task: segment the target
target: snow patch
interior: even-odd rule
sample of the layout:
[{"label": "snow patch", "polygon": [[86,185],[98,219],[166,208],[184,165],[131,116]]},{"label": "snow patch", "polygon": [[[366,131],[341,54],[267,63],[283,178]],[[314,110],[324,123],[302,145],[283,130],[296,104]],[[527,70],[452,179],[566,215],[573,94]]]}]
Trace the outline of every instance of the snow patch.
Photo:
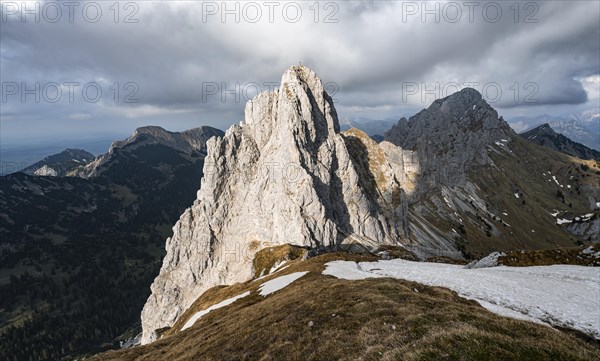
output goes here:
[{"label": "snow patch", "polygon": [[589,213],[582,216],[582,221],[588,221],[592,218],[594,214],[593,213]]},{"label": "snow patch", "polygon": [[443,198],[446,203],[449,207],[451,207],[450,203],[446,197],[444,196]]},{"label": "snow patch", "polygon": [[283,260],[285,261],[280,262],[273,266],[269,272],[269,274],[271,274],[275,272],[281,268],[281,267],[287,263],[287,261]]},{"label": "snow patch", "polygon": [[565,219],[559,218],[555,221],[559,225],[565,224],[572,223],[572,220]]},{"label": "snow patch", "polygon": [[518,193],[514,193],[514,195],[517,199],[520,198],[520,197]]},{"label": "snow patch", "polygon": [[555,326],[561,326],[576,329],[600,340],[600,317],[597,317],[600,306],[600,299],[598,295],[598,280],[600,276],[600,268],[566,265],[523,267],[510,267],[502,266],[489,268],[469,269],[456,265],[436,263],[417,262],[395,259],[387,261],[369,262],[336,261],[327,263],[323,274],[334,276],[341,279],[355,280],[368,278],[389,277],[417,282],[431,286],[447,287],[463,297],[475,300],[490,311],[503,316],[533,320]]},{"label": "snow patch", "polygon": [[182,331],[193,326],[196,321],[206,314],[212,311],[229,305],[240,299],[250,295],[250,291],[245,292],[239,295],[225,300],[195,314],[187,321],[181,329]]},{"label": "snow patch", "polygon": [[263,296],[263,297],[287,287],[287,286],[303,276],[309,272],[305,271],[306,272],[297,272],[282,276],[268,281],[264,283],[259,287],[260,291],[259,295]]}]

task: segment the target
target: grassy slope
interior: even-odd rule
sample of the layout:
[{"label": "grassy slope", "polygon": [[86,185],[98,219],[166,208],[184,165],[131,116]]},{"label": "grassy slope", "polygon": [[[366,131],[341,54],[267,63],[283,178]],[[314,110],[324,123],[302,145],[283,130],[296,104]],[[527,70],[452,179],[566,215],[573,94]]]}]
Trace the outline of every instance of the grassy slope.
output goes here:
[{"label": "grassy slope", "polygon": [[[591,198],[600,199],[600,167],[597,162],[581,160],[537,145],[515,136],[508,145],[512,152],[489,152],[496,165],[482,167],[473,171],[469,177],[480,189],[477,194],[486,202],[488,210],[502,219],[492,219],[483,212],[477,212],[481,217],[494,224],[499,234],[488,234],[484,220],[461,212],[460,217],[465,220],[463,229],[458,222],[442,217],[436,212],[426,215],[427,219],[441,231],[450,234],[452,229],[456,229],[463,240],[459,242],[467,258],[480,258],[494,251],[507,251],[525,249],[545,249],[575,246],[577,241],[588,241],[587,237],[583,238],[574,235],[565,230],[565,226],[559,226],[550,214],[554,210],[568,213],[572,217],[594,212],[596,218],[600,215],[599,211],[591,212]],[[552,179],[553,174],[563,187],[559,187]],[[559,190],[563,193],[564,200],[557,195]],[[516,198],[514,193],[519,193],[520,197]],[[567,184],[571,185],[571,189],[567,188]]]},{"label": "grassy slope", "polygon": [[[534,250],[524,251],[514,251],[506,252],[505,256],[499,257],[498,262],[501,265],[516,267],[537,266],[559,264],[565,264],[587,266],[600,266],[600,259],[594,254],[582,252],[589,248],[588,244],[580,247],[573,247],[557,249]],[[592,244],[592,252],[600,252],[600,243]]]},{"label": "grassy slope", "polygon": [[[96,355],[92,360],[284,360],[324,360],[351,359],[374,360],[476,360],[491,359],[514,360],[587,360],[600,359],[600,350],[595,346],[570,335],[545,326],[498,316],[446,289],[421,285],[416,283],[391,279],[375,279],[356,281],[341,280],[320,274],[326,262],[335,259],[367,260],[368,256],[340,254],[326,254],[304,261],[299,259],[289,262],[290,266],[275,274],[262,279],[228,287],[218,287],[208,291],[198,299],[192,310],[183,315],[167,336],[150,345]],[[210,312],[199,320],[188,330],[175,333],[192,314],[215,303],[250,290],[255,291],[259,285],[270,278],[297,271],[311,272],[284,289],[264,298],[255,292],[229,306]]]}]

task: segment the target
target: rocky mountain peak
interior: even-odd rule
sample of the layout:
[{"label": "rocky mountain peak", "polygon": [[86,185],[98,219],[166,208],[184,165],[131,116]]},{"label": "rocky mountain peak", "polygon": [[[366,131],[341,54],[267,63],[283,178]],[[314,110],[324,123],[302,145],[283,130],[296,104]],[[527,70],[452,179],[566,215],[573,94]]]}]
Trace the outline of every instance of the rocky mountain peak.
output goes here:
[{"label": "rocky mountain peak", "polygon": [[300,119],[290,119],[294,124],[293,120],[301,120],[298,125],[309,126],[311,133],[311,138],[315,140],[320,136],[324,138],[331,134],[339,133],[339,123],[335,109],[331,98],[324,90],[322,82],[313,71],[306,67],[302,66],[294,66],[285,71],[281,79],[282,89],[281,100],[284,107],[290,106],[299,108]]},{"label": "rocky mountain peak", "polygon": [[514,133],[510,127],[475,89],[466,88],[445,98],[436,100],[430,107],[421,111],[408,119],[403,118],[384,135],[386,140],[405,149],[416,151],[419,155],[419,161],[422,174],[421,187],[423,191],[427,191],[429,185],[444,185],[453,186],[463,184],[466,179],[467,172],[471,167],[487,163],[491,160],[487,155],[487,148],[501,141],[508,142]]},{"label": "rocky mountain peak", "polygon": [[545,123],[533,129],[537,129],[538,134],[539,133],[543,133],[551,135],[559,134],[555,132],[548,123]]},{"label": "rocky mountain peak", "polygon": [[[245,281],[253,277],[252,262],[255,253],[260,249],[285,243],[319,249],[334,249],[356,245],[367,248],[384,243],[396,243],[404,234],[405,204],[403,192],[388,163],[367,153],[377,144],[365,144],[360,137],[341,135],[335,108],[320,79],[307,67],[295,66],[284,71],[279,90],[259,94],[246,105],[244,121],[229,128],[223,137],[212,138],[207,145],[204,174],[196,203],[186,210],[174,228],[174,236],[167,241],[167,251],[161,271],[152,286],[152,293],[143,310],[142,317],[144,344],[156,338],[155,330],[171,326],[202,292],[213,286]],[[402,154],[397,154],[397,162],[403,162]]]},{"label": "rocky mountain peak", "polygon": [[133,133],[133,137],[134,136],[138,134],[145,134],[157,137],[163,137],[167,136],[168,132],[163,128],[159,126],[144,126],[142,127],[136,128]]},{"label": "rocky mountain peak", "polygon": [[312,70],[304,66],[293,66],[285,71],[281,79],[280,88],[274,92],[263,92],[247,103],[245,110],[245,120],[246,128],[258,142],[259,146],[264,145],[264,141],[272,136],[278,142],[292,144],[296,141],[311,143],[311,146],[316,146],[325,139],[334,134],[339,133],[339,123],[336,112],[331,99],[325,91],[321,80]]},{"label": "rocky mountain peak", "polygon": [[413,122],[419,122],[425,126],[431,125],[434,129],[436,127],[457,126],[466,131],[475,129],[470,129],[464,126],[469,125],[473,127],[483,127],[490,129],[508,127],[501,117],[499,118],[495,109],[488,104],[477,90],[470,88],[466,88],[442,99],[435,100],[430,107],[421,111],[409,119]]}]

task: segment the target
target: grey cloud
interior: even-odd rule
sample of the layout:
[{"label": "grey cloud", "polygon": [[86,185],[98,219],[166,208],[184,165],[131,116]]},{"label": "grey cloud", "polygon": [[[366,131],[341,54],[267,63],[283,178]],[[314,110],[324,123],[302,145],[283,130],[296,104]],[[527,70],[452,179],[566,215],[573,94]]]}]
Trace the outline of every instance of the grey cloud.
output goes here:
[{"label": "grey cloud", "polygon": [[[347,3],[339,1],[338,23],[314,23],[309,10],[298,24],[289,24],[279,19],[273,24],[264,21],[256,24],[213,21],[202,23],[201,4],[181,1],[175,5],[155,2],[139,2],[139,24],[114,23],[107,9],[101,21],[93,24],[83,21],[51,23],[22,23],[13,19],[3,23],[0,37],[2,81],[30,82],[103,81],[107,84],[133,82],[139,86],[139,104],[112,103],[104,97],[98,105],[82,102],[38,105],[16,102],[3,105],[3,118],[2,127],[11,133],[20,131],[17,126],[5,127],[21,115],[21,122],[46,119],[47,124],[83,126],[82,122],[69,124],[69,116],[78,113],[90,114],[91,122],[109,118],[129,125],[143,121],[164,122],[168,119],[178,119],[187,125],[193,122],[219,124],[222,129],[241,118],[245,99],[221,101],[220,93],[203,98],[203,84],[227,84],[227,89],[257,83],[266,90],[267,83],[277,81],[285,68],[300,61],[314,68],[325,82],[334,82],[339,86],[338,105],[342,112],[359,112],[364,116],[370,111],[402,114],[409,110],[424,108],[434,99],[429,97],[424,102],[403,97],[404,85],[409,82],[420,84],[477,82],[481,84],[496,83],[503,89],[503,98],[493,105],[507,109],[554,105],[582,104],[587,101],[586,93],[576,77],[599,74],[600,10],[595,2],[539,2],[538,23],[515,23],[506,3],[503,16],[498,23],[485,22],[478,14],[473,22],[402,21],[401,2],[354,1]],[[515,83],[537,83],[536,104],[515,102],[508,88]],[[124,109],[140,116],[128,116]]]}]

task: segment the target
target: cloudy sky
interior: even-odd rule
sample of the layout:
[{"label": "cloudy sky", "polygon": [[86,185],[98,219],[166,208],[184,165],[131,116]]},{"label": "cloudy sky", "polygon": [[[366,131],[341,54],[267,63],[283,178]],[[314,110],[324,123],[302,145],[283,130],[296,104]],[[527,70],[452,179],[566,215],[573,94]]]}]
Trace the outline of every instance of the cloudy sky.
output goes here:
[{"label": "cloudy sky", "polygon": [[19,1],[2,1],[0,49],[2,91],[0,137],[3,144],[29,143],[49,139],[73,139],[92,135],[126,135],[138,126],[152,124],[176,131],[207,124],[224,129],[242,119],[245,102],[256,92],[274,88],[286,68],[300,62],[316,70],[335,100],[340,118],[397,119],[426,107],[436,98],[445,96],[467,85],[478,89],[507,119],[518,115],[571,114],[599,107],[600,67],[600,1],[579,1],[469,2],[353,1],[239,2],[153,1],[107,1],[62,3],[27,1],[24,9]]}]

